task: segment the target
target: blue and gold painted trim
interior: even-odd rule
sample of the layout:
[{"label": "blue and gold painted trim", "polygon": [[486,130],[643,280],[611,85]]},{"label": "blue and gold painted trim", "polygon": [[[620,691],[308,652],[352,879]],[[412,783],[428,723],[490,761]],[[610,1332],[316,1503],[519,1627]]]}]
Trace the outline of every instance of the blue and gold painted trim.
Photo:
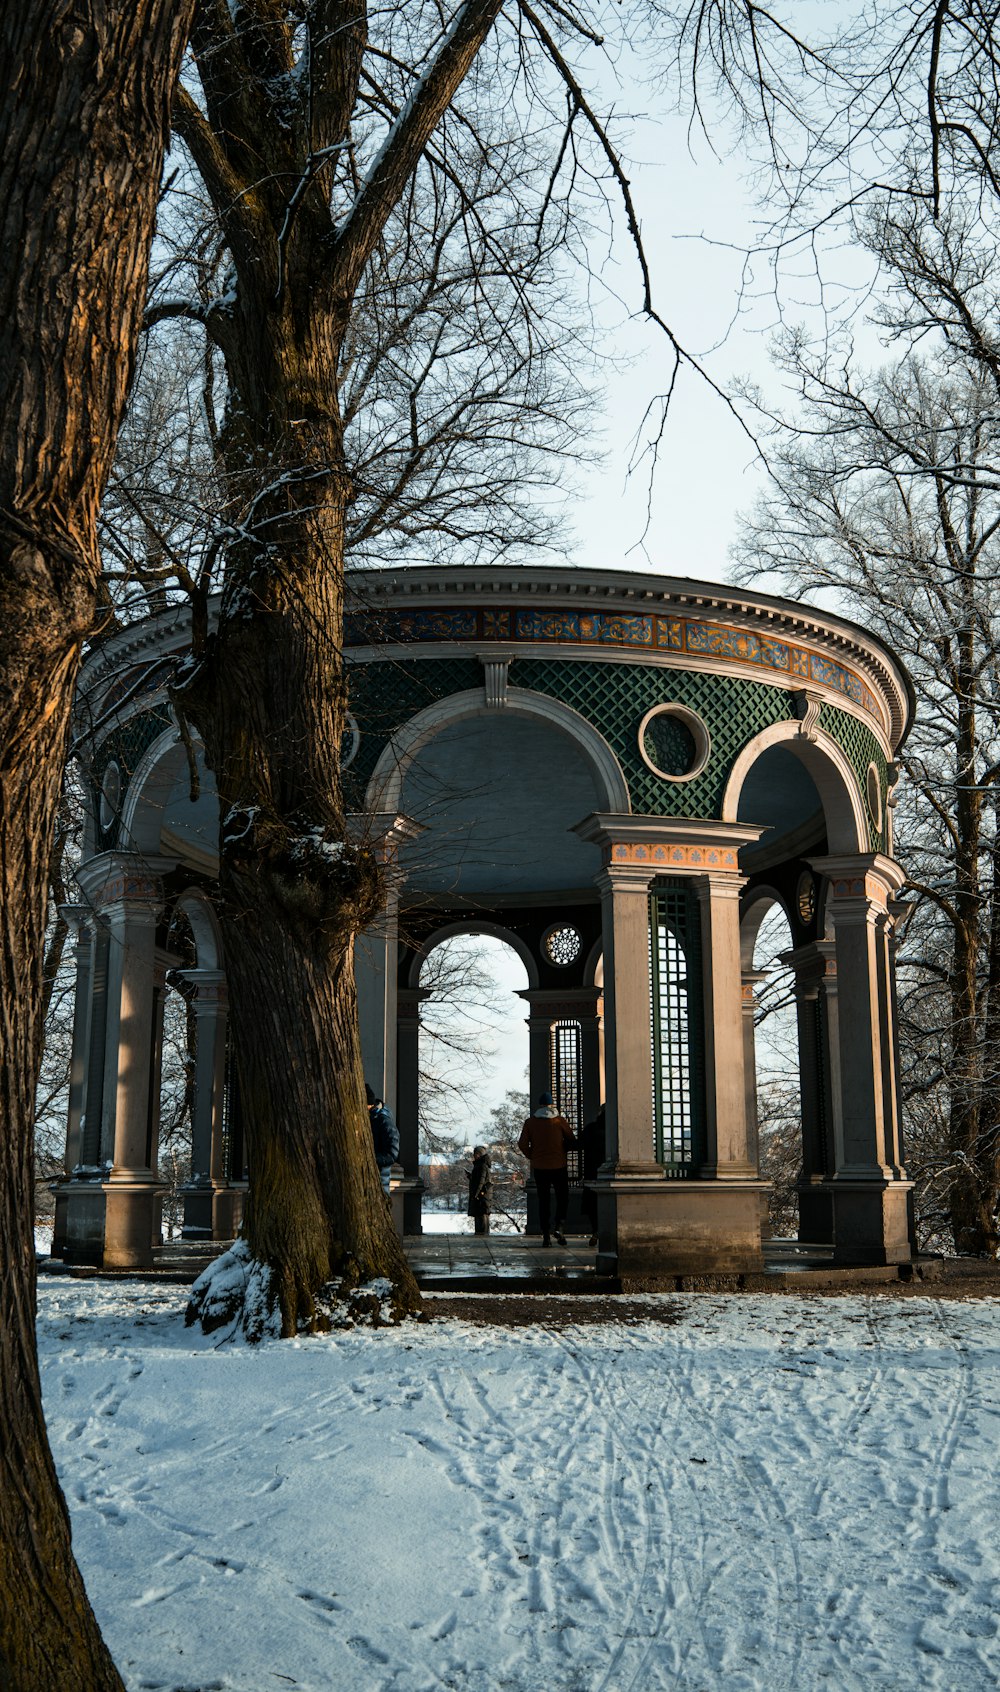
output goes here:
[{"label": "blue and gold painted trim", "polygon": [[723,623],[685,617],[563,610],[468,608],[425,608],[349,614],[345,617],[344,647],[474,641],[587,646],[691,655],[754,666],[796,682],[812,682],[833,689],[881,722],[881,712],[875,696],[856,671],[813,649]]}]

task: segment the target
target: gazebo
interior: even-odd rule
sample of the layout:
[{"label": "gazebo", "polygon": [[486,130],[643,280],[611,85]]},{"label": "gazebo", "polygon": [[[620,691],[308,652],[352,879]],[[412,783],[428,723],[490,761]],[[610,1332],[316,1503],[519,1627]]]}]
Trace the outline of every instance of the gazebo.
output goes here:
[{"label": "gazebo", "polygon": [[[389,905],[355,948],[365,1072],[400,1121],[405,1229],[420,1232],[418,1136],[421,963],[443,936],[465,931],[500,936],[523,961],[531,1093],[547,1088],[577,1124],[606,1104],[606,1157],[597,1179],[601,1266],[630,1276],[759,1269],[767,1189],[759,1174],[754,1049],[754,943],[765,912],[779,904],[791,929],[801,1102],[800,1236],[845,1264],[906,1262],[912,1251],[912,1207],[901,1147],[893,946],[903,875],[892,854],[893,783],[913,704],[905,671],[880,641],[842,617],[712,584],[626,572],[462,567],[352,573],[345,639],[351,690],[342,774],[357,827],[377,839],[391,865]],[[55,1250],[72,1262],[148,1263],[159,1236],[159,1034],[166,981],[181,985],[196,1023],[192,1174],[184,1195],[187,1238],[231,1238],[246,1189],[238,1077],[228,1056],[224,958],[213,910],[219,811],[207,770],[192,802],[186,755],[164,691],[187,641],[181,608],[130,627],[97,647],[84,666],[76,718],[92,799],[76,906],[77,998],[65,1179],[58,1184]]]}]

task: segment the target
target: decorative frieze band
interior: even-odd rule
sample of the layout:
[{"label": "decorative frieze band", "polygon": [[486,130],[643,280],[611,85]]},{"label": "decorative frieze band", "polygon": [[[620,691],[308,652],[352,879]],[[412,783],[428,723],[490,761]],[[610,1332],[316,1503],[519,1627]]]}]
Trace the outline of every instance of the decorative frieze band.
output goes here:
[{"label": "decorative frieze band", "polygon": [[622,864],[655,865],[664,869],[685,868],[739,872],[737,851],[733,848],[674,844],[628,842],[613,844],[605,850],[604,864]]},{"label": "decorative frieze band", "polygon": [[569,645],[691,655],[747,665],[783,675],[795,683],[812,682],[831,688],[881,722],[880,708],[873,692],[855,670],[815,649],[712,620],[645,614],[636,615],[565,610],[431,607],[350,613],[345,618],[344,647],[431,642],[494,642]]},{"label": "decorative frieze band", "polygon": [[114,876],[104,883],[94,897],[94,906],[100,908],[123,902],[132,902],[147,905],[161,904],[164,896],[163,884],[158,878],[134,873],[122,873]]},{"label": "decorative frieze band", "polygon": [[882,881],[874,875],[848,876],[831,879],[830,886],[833,899],[865,898],[880,906],[885,906],[888,898],[888,891]]}]

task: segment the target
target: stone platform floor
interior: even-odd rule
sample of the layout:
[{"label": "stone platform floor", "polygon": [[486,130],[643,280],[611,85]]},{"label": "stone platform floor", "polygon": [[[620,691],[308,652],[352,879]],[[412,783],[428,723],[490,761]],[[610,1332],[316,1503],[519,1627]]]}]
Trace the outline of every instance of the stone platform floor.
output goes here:
[{"label": "stone platform floor", "polygon": [[[420,1286],[428,1292],[453,1293],[615,1294],[623,1290],[617,1277],[597,1272],[597,1254],[582,1235],[570,1235],[566,1246],[542,1247],[540,1237],[503,1233],[483,1235],[429,1233],[405,1238],[404,1246]],[[982,1281],[991,1292],[1000,1293],[1000,1266],[973,1260],[925,1260],[899,1267],[841,1267],[833,1264],[831,1247],[788,1240],[771,1240],[764,1242],[764,1270],[737,1276],[669,1276],[647,1290],[708,1291],[843,1291],[910,1282],[946,1281],[955,1285],[971,1280]],[[70,1267],[53,1258],[39,1261],[39,1272],[80,1277],[145,1278],[189,1285],[210,1261],[226,1249],[226,1242],[177,1241],[156,1249],[152,1268],[104,1270],[83,1266]],[[629,1281],[627,1291],[642,1292],[644,1286]]]}]

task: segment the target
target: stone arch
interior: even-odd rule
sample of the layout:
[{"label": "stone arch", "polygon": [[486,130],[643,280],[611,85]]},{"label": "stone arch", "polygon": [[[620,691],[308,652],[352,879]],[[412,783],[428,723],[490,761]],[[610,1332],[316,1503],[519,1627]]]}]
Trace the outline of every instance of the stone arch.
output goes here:
[{"label": "stone arch", "polygon": [[174,912],[181,912],[186,916],[194,936],[197,958],[198,969],[220,970],[224,967],[221,930],[216,913],[211,901],[201,888],[191,887],[184,890],[174,902]]},{"label": "stone arch", "polygon": [[411,964],[407,986],[413,989],[418,989],[421,969],[431,951],[444,940],[458,934],[484,934],[500,940],[514,951],[523,965],[527,974],[529,990],[539,987],[539,973],[537,961],[531,949],[519,935],[501,924],[471,916],[445,923],[435,929],[416,953]]},{"label": "stone arch", "polygon": [[193,742],[203,778],[201,796],[196,806],[192,804],[189,835],[164,841],[163,837],[169,804],[178,784],[186,779],[188,766],[187,752],[177,728],[171,725],[152,742],[140,759],[130,779],[123,804],[120,834],[122,849],[152,856],[176,857],[207,874],[217,874],[218,804],[214,783],[203,767],[203,749],[197,737]]},{"label": "stone arch", "polygon": [[583,981],[586,986],[596,986],[604,988],[604,943],[603,936],[599,936],[594,942],[589,952],[584,966]]},{"label": "stone arch", "polygon": [[[398,811],[404,775],[423,747],[443,729],[469,717],[492,716],[497,708],[487,706],[483,690],[476,689],[450,695],[423,708],[394,733],[379,759],[368,785],[365,802],[367,810],[391,813]],[[568,735],[588,760],[603,797],[602,808],[615,813],[631,813],[631,803],[627,784],[618,759],[602,735],[578,712],[562,702],[526,689],[508,688],[504,714],[539,719]]]},{"label": "stone arch", "polygon": [[761,925],[770,910],[776,905],[781,909],[788,923],[790,935],[793,931],[792,917],[784,898],[776,888],[765,883],[759,883],[748,889],[741,913],[740,926],[740,954],[741,966],[744,971],[752,970],[754,954]]},{"label": "stone arch", "polygon": [[799,760],[811,777],[820,796],[826,823],[828,850],[833,853],[857,853],[870,851],[870,838],[867,818],[853,768],[838,743],[822,729],[812,728],[808,737],[802,733],[802,726],[798,721],[786,720],[770,726],[751,740],[734,762],[723,797],[722,821],[733,822],[739,820],[740,801],[745,782],[757,760],[772,747],[780,746]]}]

